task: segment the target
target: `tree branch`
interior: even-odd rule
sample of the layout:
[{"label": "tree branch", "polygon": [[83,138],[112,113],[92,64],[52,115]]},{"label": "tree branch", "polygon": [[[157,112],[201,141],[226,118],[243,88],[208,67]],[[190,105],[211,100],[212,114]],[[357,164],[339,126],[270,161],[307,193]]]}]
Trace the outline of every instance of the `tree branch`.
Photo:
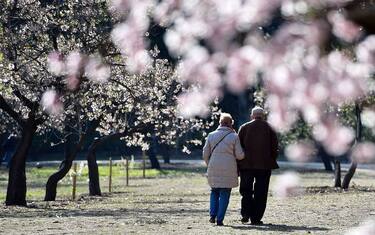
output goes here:
[{"label": "tree branch", "polygon": [[23,104],[29,108],[29,109],[34,110],[35,110],[37,106],[38,108],[38,103],[36,102],[34,102],[29,99],[23,95],[21,93],[19,90],[15,89],[13,92],[13,93]]},{"label": "tree branch", "polygon": [[0,109],[2,109],[4,111],[16,121],[20,126],[24,126],[25,122],[21,117],[22,116],[13,109],[11,107],[6,101],[3,97],[3,96],[0,95]]}]

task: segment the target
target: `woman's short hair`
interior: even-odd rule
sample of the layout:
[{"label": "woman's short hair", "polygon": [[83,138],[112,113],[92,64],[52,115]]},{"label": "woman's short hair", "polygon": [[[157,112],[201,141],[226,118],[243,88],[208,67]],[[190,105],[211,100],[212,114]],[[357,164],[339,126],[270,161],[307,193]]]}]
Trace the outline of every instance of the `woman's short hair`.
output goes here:
[{"label": "woman's short hair", "polygon": [[220,115],[220,119],[219,121],[221,125],[233,125],[234,122],[232,116],[228,113],[221,113]]}]

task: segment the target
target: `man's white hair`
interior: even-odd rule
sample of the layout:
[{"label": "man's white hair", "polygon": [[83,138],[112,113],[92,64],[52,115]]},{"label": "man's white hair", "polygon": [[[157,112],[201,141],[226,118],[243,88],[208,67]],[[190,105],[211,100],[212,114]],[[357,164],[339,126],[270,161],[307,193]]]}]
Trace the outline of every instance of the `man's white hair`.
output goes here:
[{"label": "man's white hair", "polygon": [[254,117],[264,117],[265,111],[264,113],[264,109],[258,106],[255,106],[251,111],[251,116]]}]

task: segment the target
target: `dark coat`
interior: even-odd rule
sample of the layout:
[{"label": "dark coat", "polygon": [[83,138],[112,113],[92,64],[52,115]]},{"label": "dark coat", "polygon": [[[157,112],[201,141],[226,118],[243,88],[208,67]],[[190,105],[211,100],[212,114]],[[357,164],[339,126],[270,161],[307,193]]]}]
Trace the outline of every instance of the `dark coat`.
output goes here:
[{"label": "dark coat", "polygon": [[274,130],[270,126],[267,122],[260,119],[255,119],[241,126],[239,130],[239,136],[241,145],[245,153],[245,157],[242,161],[238,162],[239,170],[258,169],[264,169],[268,170],[275,169],[279,168],[279,167],[276,161],[278,153],[278,142],[276,134]]}]

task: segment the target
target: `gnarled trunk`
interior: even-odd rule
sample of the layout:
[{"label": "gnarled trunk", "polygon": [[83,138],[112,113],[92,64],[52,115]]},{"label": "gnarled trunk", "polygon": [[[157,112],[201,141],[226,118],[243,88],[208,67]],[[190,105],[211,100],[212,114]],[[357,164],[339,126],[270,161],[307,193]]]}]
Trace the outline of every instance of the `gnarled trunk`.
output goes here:
[{"label": "gnarled trunk", "polygon": [[71,168],[74,159],[80,148],[80,143],[79,143],[75,146],[76,150],[77,151],[70,151],[70,149],[73,144],[72,138],[71,136],[73,135],[70,135],[65,143],[65,158],[61,163],[57,172],[56,172],[50,176],[46,184],[45,202],[46,201],[55,201],[57,192],[57,185],[60,180],[64,178]]},{"label": "gnarled trunk", "polygon": [[[56,197],[57,187],[58,182],[66,176],[69,171],[76,156],[81,149],[84,143],[85,138],[94,131],[99,124],[100,120],[95,120],[91,122],[90,126],[85,133],[81,133],[78,141],[75,145],[73,149],[71,148],[74,144],[74,140],[72,134],[68,135],[67,140],[65,144],[66,148],[65,153],[65,158],[60,165],[59,170],[50,176],[46,184],[46,191],[44,201],[55,201]],[[69,125],[66,126],[69,128]]]},{"label": "gnarled trunk", "polygon": [[6,205],[11,205],[26,206],[26,181],[25,164],[28,152],[32,143],[33,138],[37,128],[37,124],[33,118],[29,118],[26,122],[22,129],[22,136],[15,153],[10,162],[9,175],[7,191],[6,200]]}]

